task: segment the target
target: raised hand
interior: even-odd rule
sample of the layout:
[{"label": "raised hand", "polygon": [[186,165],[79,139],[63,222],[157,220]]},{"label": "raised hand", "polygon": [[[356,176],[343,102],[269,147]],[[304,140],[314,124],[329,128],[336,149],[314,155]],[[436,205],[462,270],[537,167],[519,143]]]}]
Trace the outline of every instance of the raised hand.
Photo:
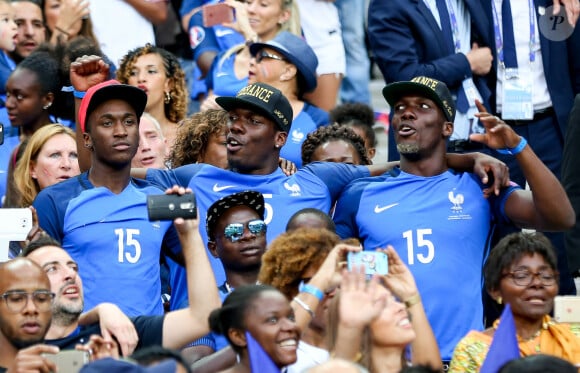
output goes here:
[{"label": "raised hand", "polygon": [[73,86],[77,91],[86,92],[89,88],[105,81],[108,79],[109,71],[109,65],[99,56],[94,55],[88,56],[85,55],[76,59],[70,66],[70,79]]},{"label": "raised hand", "polygon": [[470,134],[470,140],[483,143],[493,149],[513,148],[517,146],[522,138],[508,125],[498,117],[488,113],[482,103],[476,100],[476,105],[479,111],[475,115],[482,123],[486,130],[485,134]]}]

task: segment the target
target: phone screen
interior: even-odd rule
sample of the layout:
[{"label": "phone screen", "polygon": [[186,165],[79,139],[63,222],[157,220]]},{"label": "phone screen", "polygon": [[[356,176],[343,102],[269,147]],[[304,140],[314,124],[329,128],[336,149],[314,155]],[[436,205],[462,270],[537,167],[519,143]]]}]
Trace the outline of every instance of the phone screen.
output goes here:
[{"label": "phone screen", "polygon": [[202,6],[202,13],[203,23],[204,27],[209,27],[220,24],[225,23],[230,23],[234,21],[234,9],[226,4],[224,3],[220,3],[216,4],[210,4]]}]

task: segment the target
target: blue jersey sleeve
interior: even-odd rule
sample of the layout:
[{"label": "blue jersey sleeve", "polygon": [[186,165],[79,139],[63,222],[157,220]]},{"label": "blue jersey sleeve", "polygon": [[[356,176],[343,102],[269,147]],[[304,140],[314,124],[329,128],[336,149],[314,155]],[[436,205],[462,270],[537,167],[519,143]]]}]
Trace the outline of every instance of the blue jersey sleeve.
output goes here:
[{"label": "blue jersey sleeve", "polygon": [[190,18],[188,26],[188,31],[190,42],[190,46],[193,52],[193,57],[195,61],[205,52],[219,52],[220,50],[219,44],[215,35],[213,28],[203,26],[203,18],[201,12],[197,12]]},{"label": "blue jersey sleeve", "polygon": [[330,120],[328,112],[321,109],[308,103],[305,103],[303,111],[309,115],[315,123],[317,127],[328,125]]},{"label": "blue jersey sleeve", "polygon": [[190,164],[170,170],[147,169],[146,180],[162,188],[166,189],[176,185],[187,187],[191,179],[205,164]]},{"label": "blue jersey sleeve", "polygon": [[[32,205],[36,209],[40,226],[47,234],[61,243],[64,237],[64,221],[67,205],[70,199],[71,198],[58,198],[59,194],[56,185],[44,189],[36,197]],[[70,191],[71,195],[75,192]]]},{"label": "blue jersey sleeve", "polygon": [[511,219],[507,215],[505,210],[505,206],[510,195],[514,192],[522,189],[516,183],[511,183],[509,187],[502,189],[499,196],[495,196],[493,193],[490,197],[489,196],[492,213],[497,223],[510,224],[512,223]]},{"label": "blue jersey sleeve", "polygon": [[361,180],[349,184],[339,198],[336,204],[333,217],[336,227],[336,232],[342,239],[351,238],[359,238],[359,230],[356,221],[356,217],[358,212],[361,196],[367,183]]},{"label": "blue jersey sleeve", "polygon": [[310,172],[324,182],[328,189],[332,201],[336,201],[343,190],[351,181],[370,176],[370,172],[367,166],[356,166],[342,163],[326,162],[313,162],[303,168],[304,171]]}]

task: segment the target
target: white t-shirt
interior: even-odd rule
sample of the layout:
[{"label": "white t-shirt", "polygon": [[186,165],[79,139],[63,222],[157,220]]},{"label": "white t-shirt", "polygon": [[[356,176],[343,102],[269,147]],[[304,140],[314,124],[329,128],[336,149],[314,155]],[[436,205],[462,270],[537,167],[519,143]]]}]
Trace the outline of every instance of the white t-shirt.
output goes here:
[{"label": "white t-shirt", "polygon": [[155,39],[153,25],[134,8],[123,0],[94,0],[90,2],[91,18],[95,34],[99,42],[103,53],[108,57],[118,66],[121,60],[129,50],[143,46],[147,43],[155,44]]},{"label": "white t-shirt", "polygon": [[327,350],[316,347],[302,341],[300,341],[298,346],[297,353],[297,361],[293,364],[287,367],[287,373],[301,373],[313,367],[321,364],[325,362],[329,359],[329,353]]}]

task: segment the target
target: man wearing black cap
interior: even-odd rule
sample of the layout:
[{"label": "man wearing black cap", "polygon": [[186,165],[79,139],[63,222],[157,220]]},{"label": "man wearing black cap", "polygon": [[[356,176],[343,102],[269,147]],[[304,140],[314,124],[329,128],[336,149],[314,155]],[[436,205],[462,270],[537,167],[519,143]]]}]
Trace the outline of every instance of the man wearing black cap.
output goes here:
[{"label": "man wearing black cap", "polygon": [[[222,302],[234,288],[244,285],[256,284],[261,264],[261,259],[266,250],[267,244],[266,238],[267,226],[264,220],[265,205],[262,193],[248,190],[223,197],[211,205],[207,213],[206,224],[209,250],[214,257],[220,259],[225,272],[226,279],[218,288]],[[211,332],[207,336],[193,343],[192,347],[183,352],[188,355],[188,359],[195,360],[228,346],[227,340],[224,336]]]},{"label": "man wearing black cap", "polygon": [[[446,141],[452,133],[455,105],[445,84],[432,78],[416,77],[412,81],[392,83],[384,88],[383,95],[394,110],[393,126],[398,150],[401,156],[400,168],[378,177],[354,182],[348,187],[338,201],[334,217],[340,237],[358,237],[367,250],[393,245],[414,274],[444,361],[449,361],[455,345],[470,329],[481,330],[483,326],[481,283],[481,267],[489,247],[488,239],[493,227],[492,222],[510,221],[522,227],[546,230],[565,230],[574,223],[574,214],[569,201],[560,183],[535,155],[524,138],[519,136],[501,120],[487,113],[479,103],[479,116],[486,129],[486,134],[471,135],[471,139],[515,157],[526,174],[533,192],[522,190],[514,185],[484,199],[483,186],[473,174],[457,172],[448,168],[446,161]],[[410,310],[420,297],[407,304]]]},{"label": "man wearing black cap", "polygon": [[88,67],[95,66],[96,59],[86,58],[71,64],[71,80],[77,89],[88,88],[86,93],[76,92],[76,97],[85,96],[80,103],[78,122],[83,138],[83,148],[90,150],[92,165],[87,172],[46,189],[33,201],[39,216],[39,224],[49,235],[61,242],[63,247],[84,270],[82,276],[85,288],[85,306],[87,310],[103,302],[115,303],[129,316],[163,314],[160,297],[159,260],[162,242],[174,252],[181,252],[179,242],[171,221],[149,222],[147,217],[146,198],[147,194],[163,194],[162,190],[147,183],[132,180],[130,176],[131,161],[139,145],[139,119],[144,110],[147,98],[145,92],[140,89],[111,80],[94,85],[89,83],[104,76],[104,65],[97,64],[96,72]]}]

